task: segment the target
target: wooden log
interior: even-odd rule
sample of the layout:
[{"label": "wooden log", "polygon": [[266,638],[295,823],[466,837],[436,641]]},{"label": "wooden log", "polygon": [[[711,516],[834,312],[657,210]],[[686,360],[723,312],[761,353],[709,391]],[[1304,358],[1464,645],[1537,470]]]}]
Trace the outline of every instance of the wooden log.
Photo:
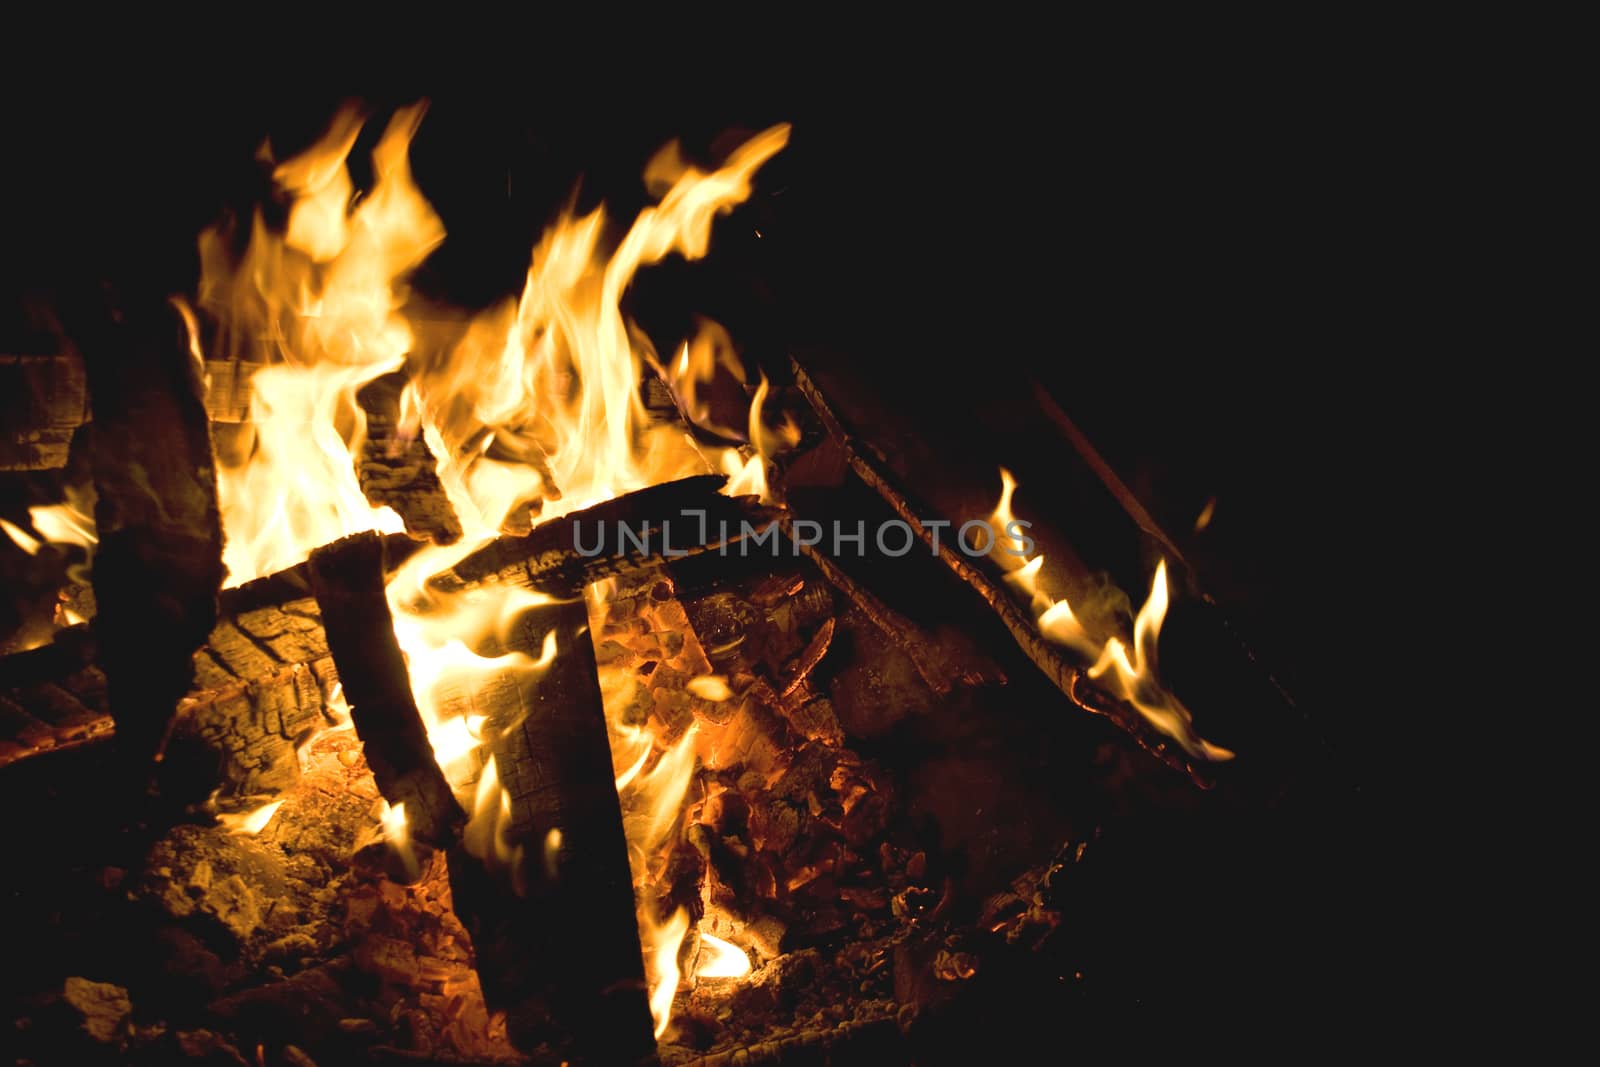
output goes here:
[{"label": "wooden log", "polygon": [[763,531],[775,521],[779,512],[717,492],[727,479],[721,475],[701,475],[648,487],[545,523],[524,537],[501,537],[466,557],[451,569],[428,580],[431,588],[450,592],[489,581],[507,581],[557,596],[576,596],[592,582],[629,572],[659,559],[679,559],[735,543],[749,531]]},{"label": "wooden log", "polygon": [[1151,728],[1135,708],[1100,691],[1079,667],[1065,660],[1011,593],[967,557],[922,524],[921,518],[929,509],[917,507],[881,462],[858,446],[832,410],[824,394],[797,361],[791,360],[796,383],[821,423],[844,454],[848,466],[862,482],[871,487],[934,555],[990,608],[1028,659],[1079,708],[1104,717],[1164,764],[1183,773],[1202,788],[1212,782],[1180,748]]},{"label": "wooden log", "polygon": [[91,574],[98,612],[93,623],[119,745],[133,774],[141,774],[158,756],[177,702],[191,689],[194,654],[215,623],[217,594],[223,578],[222,541],[212,449],[199,380],[182,321],[171,306],[130,300],[120,309],[98,301],[71,318],[85,363],[95,427],[89,455],[97,494],[95,516],[99,541]]},{"label": "wooden log", "polygon": [[[0,470],[32,470],[55,469],[67,466],[72,435],[91,420],[84,361],[74,352],[49,355],[0,355]],[[249,420],[250,379],[265,364],[234,360],[206,360],[201,375],[206,413],[213,423],[239,423]]]},{"label": "wooden log", "polygon": [[436,762],[416,705],[385,593],[384,540],[372,532],[353,535],[316,550],[309,561],[311,579],[327,639],[357,731],[380,791],[392,807],[403,804],[411,836],[442,848],[454,842],[466,819]]},{"label": "wooden log", "polygon": [[510,805],[510,878],[489,872],[482,863],[457,848],[449,865],[456,912],[472,934],[480,979],[490,1008],[506,1012],[510,1040],[526,1053],[548,1048],[553,1061],[627,1065],[652,1059],[654,1043],[629,866],[586,608],[579,599],[525,615],[512,645],[534,653],[553,629],[558,651],[550,668],[530,687],[523,687],[514,714],[491,722],[493,756]]},{"label": "wooden log", "polygon": [[436,460],[420,433],[405,436],[402,432],[402,396],[408,380],[403,370],[380,376],[358,391],[356,400],[366,415],[366,434],[356,462],[357,476],[365,497],[375,506],[391,506],[403,519],[407,532],[418,539],[440,544],[452,544],[462,537],[462,527],[436,473]]},{"label": "wooden log", "polygon": [[87,382],[82,361],[74,356],[0,355],[0,470],[38,470],[65,467],[73,434],[88,416]]}]

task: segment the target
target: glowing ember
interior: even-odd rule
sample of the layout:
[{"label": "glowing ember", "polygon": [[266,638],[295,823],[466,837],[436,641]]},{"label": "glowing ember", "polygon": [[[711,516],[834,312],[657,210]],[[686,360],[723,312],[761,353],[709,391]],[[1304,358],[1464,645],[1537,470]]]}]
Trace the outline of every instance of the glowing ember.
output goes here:
[{"label": "glowing ember", "polygon": [[1011,505],[1017,484],[1010,472],[1001,467],[1002,493],[988,521],[1001,549],[990,555],[1007,572],[1006,581],[1028,596],[1040,630],[1050,640],[1071,647],[1093,662],[1087,673],[1113,695],[1132,704],[1152,727],[1178,743],[1191,756],[1213,761],[1231,760],[1233,752],[1200,738],[1194,731],[1191,712],[1158,680],[1156,668],[1156,642],[1169,604],[1165,560],[1158,565],[1149,596],[1134,622],[1134,650],[1131,657],[1122,641],[1114,636],[1101,643],[1090,635],[1066,599],[1053,599],[1040,587],[1044,556],[1027,554],[1032,545],[1016,522]]},{"label": "glowing ember", "polygon": [[719,675],[703,675],[691,679],[685,684],[688,691],[704,699],[716,702],[720,702],[730,699],[733,695],[727,684],[726,676]]},{"label": "glowing ember", "polygon": [[700,952],[694,973],[696,978],[735,978],[744,976],[751,971],[750,959],[745,951],[715,936],[702,932],[700,936]]}]

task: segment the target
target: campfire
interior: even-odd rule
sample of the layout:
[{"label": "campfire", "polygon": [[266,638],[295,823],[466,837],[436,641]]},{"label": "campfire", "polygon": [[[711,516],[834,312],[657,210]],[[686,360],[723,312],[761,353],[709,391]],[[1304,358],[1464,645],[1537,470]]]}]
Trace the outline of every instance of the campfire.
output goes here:
[{"label": "campfire", "polygon": [[1101,561],[1076,553],[1047,481],[1013,476],[1021,455],[993,465],[980,498],[940,498],[828,361],[801,353],[758,367],[731,328],[684,307],[681,336],[652,334],[629,310],[635,283],[667,260],[693,270],[789,148],[790,126],[753,130],[706,159],[671,144],[640,164],[651,202],[637,213],[558,211],[533,249],[522,289],[487,309],[450,308],[412,283],[449,235],[408,162],[425,107],[378,115],[341,111],[315,143],[286,157],[262,146],[270,197],[198,235],[199,286],[162,303],[95,297],[59,310],[61,351],[0,357],[0,379],[19,397],[0,429],[0,460],[38,493],[0,519],[18,607],[0,664],[0,775],[9,796],[42,802],[87,775],[108,804],[59,883],[75,887],[49,920],[71,950],[12,987],[17,1033],[29,1062],[875,1063],[968,1061],[967,1029],[999,1002],[1080,1003],[1098,979],[1073,901],[1116,814],[1263,794],[1270,757],[1241,724],[1233,676],[1263,678],[1234,643],[1225,686],[1180,685],[1164,672],[1164,624],[1180,602],[1205,605],[1183,556],[1049,398],[1063,461],[1104,489],[1141,549],[1136,582],[1109,578]]}]

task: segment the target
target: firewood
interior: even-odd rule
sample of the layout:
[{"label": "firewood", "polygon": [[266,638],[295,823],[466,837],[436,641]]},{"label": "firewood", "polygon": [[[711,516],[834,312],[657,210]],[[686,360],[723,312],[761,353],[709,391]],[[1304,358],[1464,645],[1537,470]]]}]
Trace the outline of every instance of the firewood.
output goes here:
[{"label": "firewood", "polygon": [[419,840],[442,847],[453,842],[466,819],[438,766],[412,694],[404,660],[396,638],[385,591],[384,542],[376,533],[356,534],[316,550],[310,560],[310,575],[326,635],[358,735],[381,792],[392,806],[403,804],[410,833]]},{"label": "firewood", "polygon": [[626,573],[659,558],[681,558],[736,543],[748,532],[763,532],[775,520],[777,512],[717,492],[727,482],[723,475],[701,475],[644,488],[537,526],[525,537],[500,537],[428,582],[435,590],[450,591],[489,581],[507,581],[557,596],[575,596],[594,581]]},{"label": "firewood", "polygon": [[65,467],[73,434],[86,419],[88,410],[86,380],[82,361],[73,356],[34,356],[0,355],[0,470],[38,470]]},{"label": "firewood", "polygon": [[635,916],[635,902],[586,608],[573,600],[528,616],[513,645],[536,653],[548,628],[554,630],[558,652],[549,669],[532,686],[522,687],[514,717],[488,723],[499,776],[510,802],[510,878],[498,876],[458,847],[449,863],[456,912],[472,934],[485,995],[492,1009],[506,1011],[511,1041],[526,1052],[547,1043],[566,1060],[606,1064],[639,1063],[654,1054],[654,1040]]},{"label": "firewood", "polygon": [[[220,619],[207,646],[195,654],[196,680],[182,702],[183,713],[173,730],[174,738],[198,743],[214,757],[216,780],[227,792],[245,794],[267,791],[295,780],[294,748],[308,730],[327,720],[327,704],[339,680],[322,635],[320,611],[314,599],[309,563],[305,562],[220,593]],[[714,545],[693,541],[700,534],[698,521],[664,512],[653,520],[635,494],[576,514],[522,538],[503,537],[467,559],[479,565],[473,580],[489,580],[503,575],[561,595],[571,595],[590,580],[621,573],[663,553],[662,519],[669,520],[672,551],[704,552]],[[103,698],[84,702],[95,719],[84,728],[61,733],[28,712],[25,687],[45,682],[60,686],[84,672],[104,682],[96,665],[101,647],[91,626],[79,625],[59,631],[51,644],[0,658],[0,694],[23,714],[0,718],[0,765],[47,750],[112,736]],[[720,475],[646,489],[645,500],[707,510],[707,538],[720,537],[724,520],[730,542],[740,536],[742,521],[760,529],[771,513],[713,492]],[[610,545],[614,545],[613,521],[631,515],[634,530],[651,529],[651,557],[637,553],[583,557],[575,549],[571,532],[581,524],[584,545],[593,544],[597,524],[604,523]],[[384,564],[391,571],[421,547],[405,534],[379,536]],[[436,582],[456,589],[465,583],[448,572]],[[196,728],[220,707],[228,710],[222,721]],[[243,650],[259,646],[266,655],[253,659]],[[273,635],[263,641],[241,635],[239,631]],[[297,650],[284,635],[293,632],[304,647]]]},{"label": "firewood", "polygon": [[462,537],[462,528],[436,474],[436,460],[419,432],[408,438],[402,436],[402,395],[408,379],[402,370],[380,376],[357,392],[357,400],[366,415],[366,433],[356,464],[358,479],[365,497],[375,506],[390,506],[401,516],[408,532],[417,538],[439,544],[452,544]]},{"label": "firewood", "polygon": [[216,597],[223,578],[222,541],[211,440],[198,377],[181,319],[171,307],[128,301],[121,309],[98,303],[71,319],[84,360],[95,425],[90,455],[97,496],[95,515],[99,541],[91,575],[98,609],[93,623],[119,747],[125,753],[130,773],[141,774],[158,755],[174,709],[193,682],[193,656],[216,620]]},{"label": "firewood", "polygon": [[920,517],[929,510],[917,507],[880,461],[858,446],[836,416],[822,391],[797,362],[791,361],[797,385],[859,479],[875,491],[954,575],[975,592],[1005,627],[1023,654],[1080,709],[1105,717],[1161,762],[1183,773],[1203,787],[1211,782],[1179,748],[1153,731],[1134,707],[1098,690],[1080,668],[1065,660],[1011,593],[943,539],[923,526]]},{"label": "firewood", "polygon": [[[61,468],[67,464],[70,444],[75,431],[91,421],[84,362],[75,352],[50,355],[0,355],[0,470],[40,470]],[[206,411],[212,423],[237,423],[248,420],[251,378],[264,364],[235,360],[205,360],[201,376]]]}]

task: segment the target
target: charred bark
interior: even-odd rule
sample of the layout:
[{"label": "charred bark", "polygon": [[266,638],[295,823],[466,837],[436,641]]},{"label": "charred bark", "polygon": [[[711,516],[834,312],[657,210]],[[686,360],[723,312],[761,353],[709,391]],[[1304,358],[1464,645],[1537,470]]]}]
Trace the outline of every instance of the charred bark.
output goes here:
[{"label": "charred bark", "polygon": [[640,1063],[653,1055],[654,1041],[635,916],[635,902],[586,608],[575,600],[525,617],[513,645],[530,652],[541,648],[546,631],[555,631],[558,654],[548,670],[491,721],[493,755],[510,807],[510,828],[503,837],[510,850],[510,877],[489,871],[479,860],[458,849],[449,862],[456,912],[473,936],[480,978],[491,1009],[506,1011],[511,1041],[528,1053],[544,1046],[568,1061],[602,1064]]},{"label": "charred bark", "polygon": [[93,624],[118,740],[132,774],[142,775],[159,753],[176,704],[191,689],[194,654],[216,621],[216,597],[223,578],[222,543],[211,442],[196,364],[189,353],[183,323],[169,306],[130,303],[125,307],[91,306],[78,323],[94,418],[91,463],[97,495],[95,514],[99,540],[92,575],[97,611]]},{"label": "charred bark", "polygon": [[1079,708],[1108,719],[1154,757],[1203,786],[1210,781],[1181,750],[1153,731],[1134,707],[1098,690],[1079,667],[1065,660],[1040,631],[1035,622],[1002,585],[923,525],[919,517],[929,510],[917,507],[881,463],[857,446],[832,409],[823,393],[797,362],[791,361],[797,384],[819,420],[841,450],[852,472],[876,493],[951,572],[976,593],[1002,623],[1025,656]]},{"label": "charred bark", "polygon": [[431,579],[429,585],[444,592],[490,581],[508,581],[557,596],[576,596],[591,583],[628,572],[654,560],[682,558],[732,543],[749,533],[761,531],[775,520],[776,512],[717,492],[727,479],[721,475],[701,475],[645,488],[540,525],[524,537],[502,537],[469,555],[450,570]]},{"label": "charred bark", "polygon": [[396,639],[384,587],[384,541],[375,533],[356,534],[316,550],[309,561],[311,578],[327,638],[364,752],[381,792],[391,805],[403,804],[411,835],[441,848],[451,843],[466,820],[435,760],[422,719],[413,698],[404,659]]},{"label": "charred bark", "polygon": [[452,544],[461,538],[463,530],[436,472],[436,460],[420,433],[405,433],[402,415],[402,397],[408,379],[402,370],[380,376],[357,392],[357,400],[366,415],[366,433],[355,468],[364,496],[375,506],[390,506],[400,515],[411,536],[438,544]]}]

